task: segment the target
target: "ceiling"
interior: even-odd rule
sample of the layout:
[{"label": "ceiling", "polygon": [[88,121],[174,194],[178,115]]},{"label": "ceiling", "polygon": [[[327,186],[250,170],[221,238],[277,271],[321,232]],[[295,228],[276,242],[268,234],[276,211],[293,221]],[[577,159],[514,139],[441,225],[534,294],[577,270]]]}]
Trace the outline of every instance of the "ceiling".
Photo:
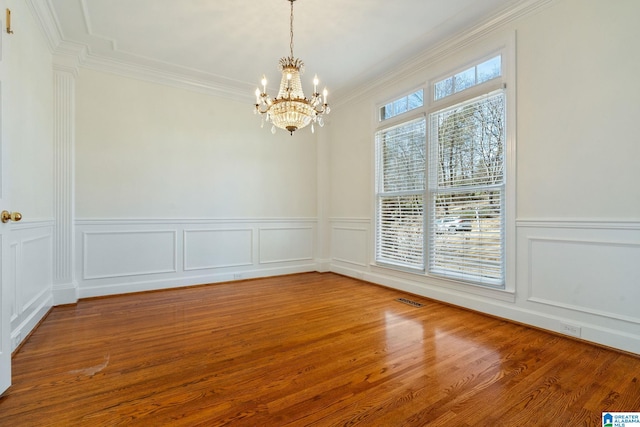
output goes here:
[{"label": "ceiling", "polygon": [[[289,24],[290,2],[284,0],[48,0],[63,41],[85,46],[87,54],[94,59],[196,79],[216,87],[252,95],[263,74],[268,75],[270,91],[275,92],[279,82],[278,59],[289,54]],[[303,85],[308,91],[315,73],[334,96],[389,70],[397,64],[523,1],[521,0],[298,0],[294,4],[294,55],[304,61],[306,73],[303,77]]]}]

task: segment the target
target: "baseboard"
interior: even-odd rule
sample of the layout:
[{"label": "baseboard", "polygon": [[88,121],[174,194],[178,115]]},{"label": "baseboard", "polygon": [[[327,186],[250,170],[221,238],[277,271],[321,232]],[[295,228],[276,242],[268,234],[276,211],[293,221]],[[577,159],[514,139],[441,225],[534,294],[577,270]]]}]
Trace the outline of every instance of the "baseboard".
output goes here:
[{"label": "baseboard", "polygon": [[12,353],[15,353],[26,339],[35,329],[42,320],[46,317],[53,305],[53,297],[50,293],[49,296],[40,302],[36,309],[32,311],[30,315],[16,328],[11,332],[11,349]]},{"label": "baseboard", "polygon": [[53,289],[53,305],[60,305],[73,304],[78,301],[78,286],[76,282],[60,285],[54,285],[52,291]]},{"label": "baseboard", "polygon": [[555,313],[549,313],[524,307],[518,303],[510,303],[477,295],[464,293],[449,289],[426,285],[418,281],[412,281],[399,277],[342,266],[334,264],[330,266],[332,272],[390,288],[400,290],[415,295],[421,296],[445,303],[518,323],[576,339],[638,355],[640,355],[640,334],[630,332],[615,328],[616,323],[609,318],[602,319],[602,325],[596,322],[601,319],[592,317],[590,322],[576,316],[573,312],[559,310]]},{"label": "baseboard", "polygon": [[317,265],[313,263],[284,267],[264,268],[257,270],[240,270],[233,272],[218,273],[202,275],[194,275],[179,277],[165,277],[154,279],[133,281],[127,280],[132,278],[124,278],[120,281],[112,282],[107,284],[90,286],[80,286],[78,295],[80,299],[114,295],[159,290],[192,286],[197,285],[218,283],[265,277],[302,273],[317,271]]}]

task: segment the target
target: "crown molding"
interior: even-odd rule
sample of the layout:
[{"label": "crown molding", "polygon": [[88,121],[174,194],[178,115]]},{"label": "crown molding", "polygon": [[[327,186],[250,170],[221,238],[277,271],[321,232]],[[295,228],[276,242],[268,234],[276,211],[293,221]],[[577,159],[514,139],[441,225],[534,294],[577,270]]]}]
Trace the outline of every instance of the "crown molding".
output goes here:
[{"label": "crown molding", "polygon": [[253,85],[221,78],[192,70],[185,70],[175,67],[175,71],[149,64],[145,65],[124,60],[116,59],[94,54],[89,52],[80,62],[81,67],[131,78],[170,86],[205,94],[217,96],[238,101],[253,103],[254,99],[253,90]]},{"label": "crown molding", "polygon": [[422,53],[396,65],[391,70],[371,78],[363,78],[361,84],[348,91],[334,95],[334,108],[356,100],[377,92],[391,84],[399,78],[408,74],[412,74],[426,68],[431,64],[438,61],[455,52],[475,42],[485,36],[505,26],[509,23],[544,7],[558,0],[524,0],[516,5],[511,6],[497,13],[479,24],[427,49]]},{"label": "crown molding", "polygon": [[25,2],[31,12],[42,32],[44,36],[51,53],[55,52],[57,48],[62,42],[63,38],[58,21],[51,4],[51,0],[25,0]]},{"label": "crown molding", "polygon": [[193,70],[181,69],[173,65],[174,70],[169,70],[170,64],[142,64],[131,61],[111,58],[93,53],[87,45],[66,41],[62,32],[52,5],[52,0],[25,0],[27,5],[43,34],[53,58],[53,68],[57,71],[69,72],[77,76],[81,67],[114,74],[126,77],[180,88],[206,94],[218,96],[243,102],[253,102],[253,85],[211,75]]},{"label": "crown molding", "polygon": [[54,71],[58,71],[71,73],[75,77],[77,77],[79,72],[80,66],[83,60],[87,55],[87,47],[79,44],[61,41],[53,53],[53,67]]},{"label": "crown molding", "polygon": [[[175,87],[243,102],[253,102],[253,85],[193,70],[155,62],[142,63],[125,59],[116,59],[93,53],[88,46],[69,42],[65,40],[50,0],[25,0],[41,29],[54,58],[54,69],[71,72],[76,76],[82,67],[126,77]],[[557,0],[522,0],[517,4],[506,9],[477,25],[426,50],[421,55],[415,56],[374,77],[367,76],[362,78],[363,83],[347,91],[334,94],[334,108],[376,92],[399,77],[422,69],[463,47],[521,17],[529,14]]]}]

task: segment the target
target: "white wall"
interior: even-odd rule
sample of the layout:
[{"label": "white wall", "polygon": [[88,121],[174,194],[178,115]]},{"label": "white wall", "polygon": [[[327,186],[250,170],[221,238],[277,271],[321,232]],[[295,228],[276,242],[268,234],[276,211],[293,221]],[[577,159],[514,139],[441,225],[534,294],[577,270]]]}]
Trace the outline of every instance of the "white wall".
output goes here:
[{"label": "white wall", "polygon": [[[349,101],[335,108],[330,134],[330,205],[331,270],[558,332],[566,332],[564,324],[580,327],[580,338],[640,354],[640,312],[637,305],[640,295],[640,193],[637,188],[640,177],[638,166],[640,118],[640,51],[636,47],[640,29],[636,24],[640,4],[636,1],[556,0],[517,19],[506,19],[498,26],[479,27],[482,37],[452,39],[451,49],[441,46],[412,62],[382,84],[366,81],[361,90],[352,92]],[[464,64],[468,57],[516,33],[517,90],[516,243],[510,254],[516,265],[514,293],[496,293],[420,275],[396,272],[373,265],[373,141],[375,105],[419,86],[441,73]]]},{"label": "white wall", "polygon": [[7,146],[8,164],[7,179],[10,205],[2,208],[21,212],[23,216],[22,222],[3,225],[10,228],[10,245],[6,268],[10,271],[9,283],[2,285],[8,287],[11,304],[11,333],[13,350],[18,345],[41,319],[52,305],[52,265],[53,199],[53,145],[52,141],[53,123],[53,91],[52,58],[44,39],[25,2],[8,0],[5,6],[12,10],[12,26],[15,33],[8,35],[3,28],[2,41],[2,61],[6,71],[5,79],[2,83],[3,111],[2,123],[3,141]]},{"label": "white wall", "polygon": [[87,69],[81,69],[76,88],[76,272],[80,297],[119,293],[316,270],[317,176],[315,138],[308,129],[299,130],[294,137],[282,131],[273,136],[268,125],[262,129],[249,104]]},{"label": "white wall", "polygon": [[637,221],[640,217],[640,195],[636,187],[639,176],[637,165],[640,152],[637,136],[640,132],[640,79],[640,55],[638,47],[640,29],[636,23],[640,12],[640,3],[634,0],[617,0],[613,2],[565,0],[557,3],[549,10],[522,21],[518,26],[518,216],[523,219],[553,218],[570,219],[625,220]]},{"label": "white wall", "polygon": [[308,129],[301,130],[293,137],[282,131],[272,136],[269,125],[260,129],[260,118],[253,114],[252,105],[90,70],[82,69],[77,81],[76,188],[77,218],[278,218],[283,217],[312,218],[316,217],[316,167],[314,138]]}]

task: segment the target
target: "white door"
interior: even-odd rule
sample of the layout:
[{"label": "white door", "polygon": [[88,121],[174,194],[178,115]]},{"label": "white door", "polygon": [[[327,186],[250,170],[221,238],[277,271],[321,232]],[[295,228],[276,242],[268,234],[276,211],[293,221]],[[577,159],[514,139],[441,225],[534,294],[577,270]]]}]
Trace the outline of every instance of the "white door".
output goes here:
[{"label": "white door", "polygon": [[[7,280],[7,265],[9,225],[0,221],[0,395],[11,385],[11,350],[10,327],[10,306]],[[5,19],[6,1],[0,1],[0,30],[2,34],[0,41],[0,160],[0,211],[8,209],[8,205],[6,173],[7,166],[5,133],[3,120],[5,116],[4,93],[4,88],[6,72],[6,63],[2,61],[3,51],[3,41],[5,34]]]}]

